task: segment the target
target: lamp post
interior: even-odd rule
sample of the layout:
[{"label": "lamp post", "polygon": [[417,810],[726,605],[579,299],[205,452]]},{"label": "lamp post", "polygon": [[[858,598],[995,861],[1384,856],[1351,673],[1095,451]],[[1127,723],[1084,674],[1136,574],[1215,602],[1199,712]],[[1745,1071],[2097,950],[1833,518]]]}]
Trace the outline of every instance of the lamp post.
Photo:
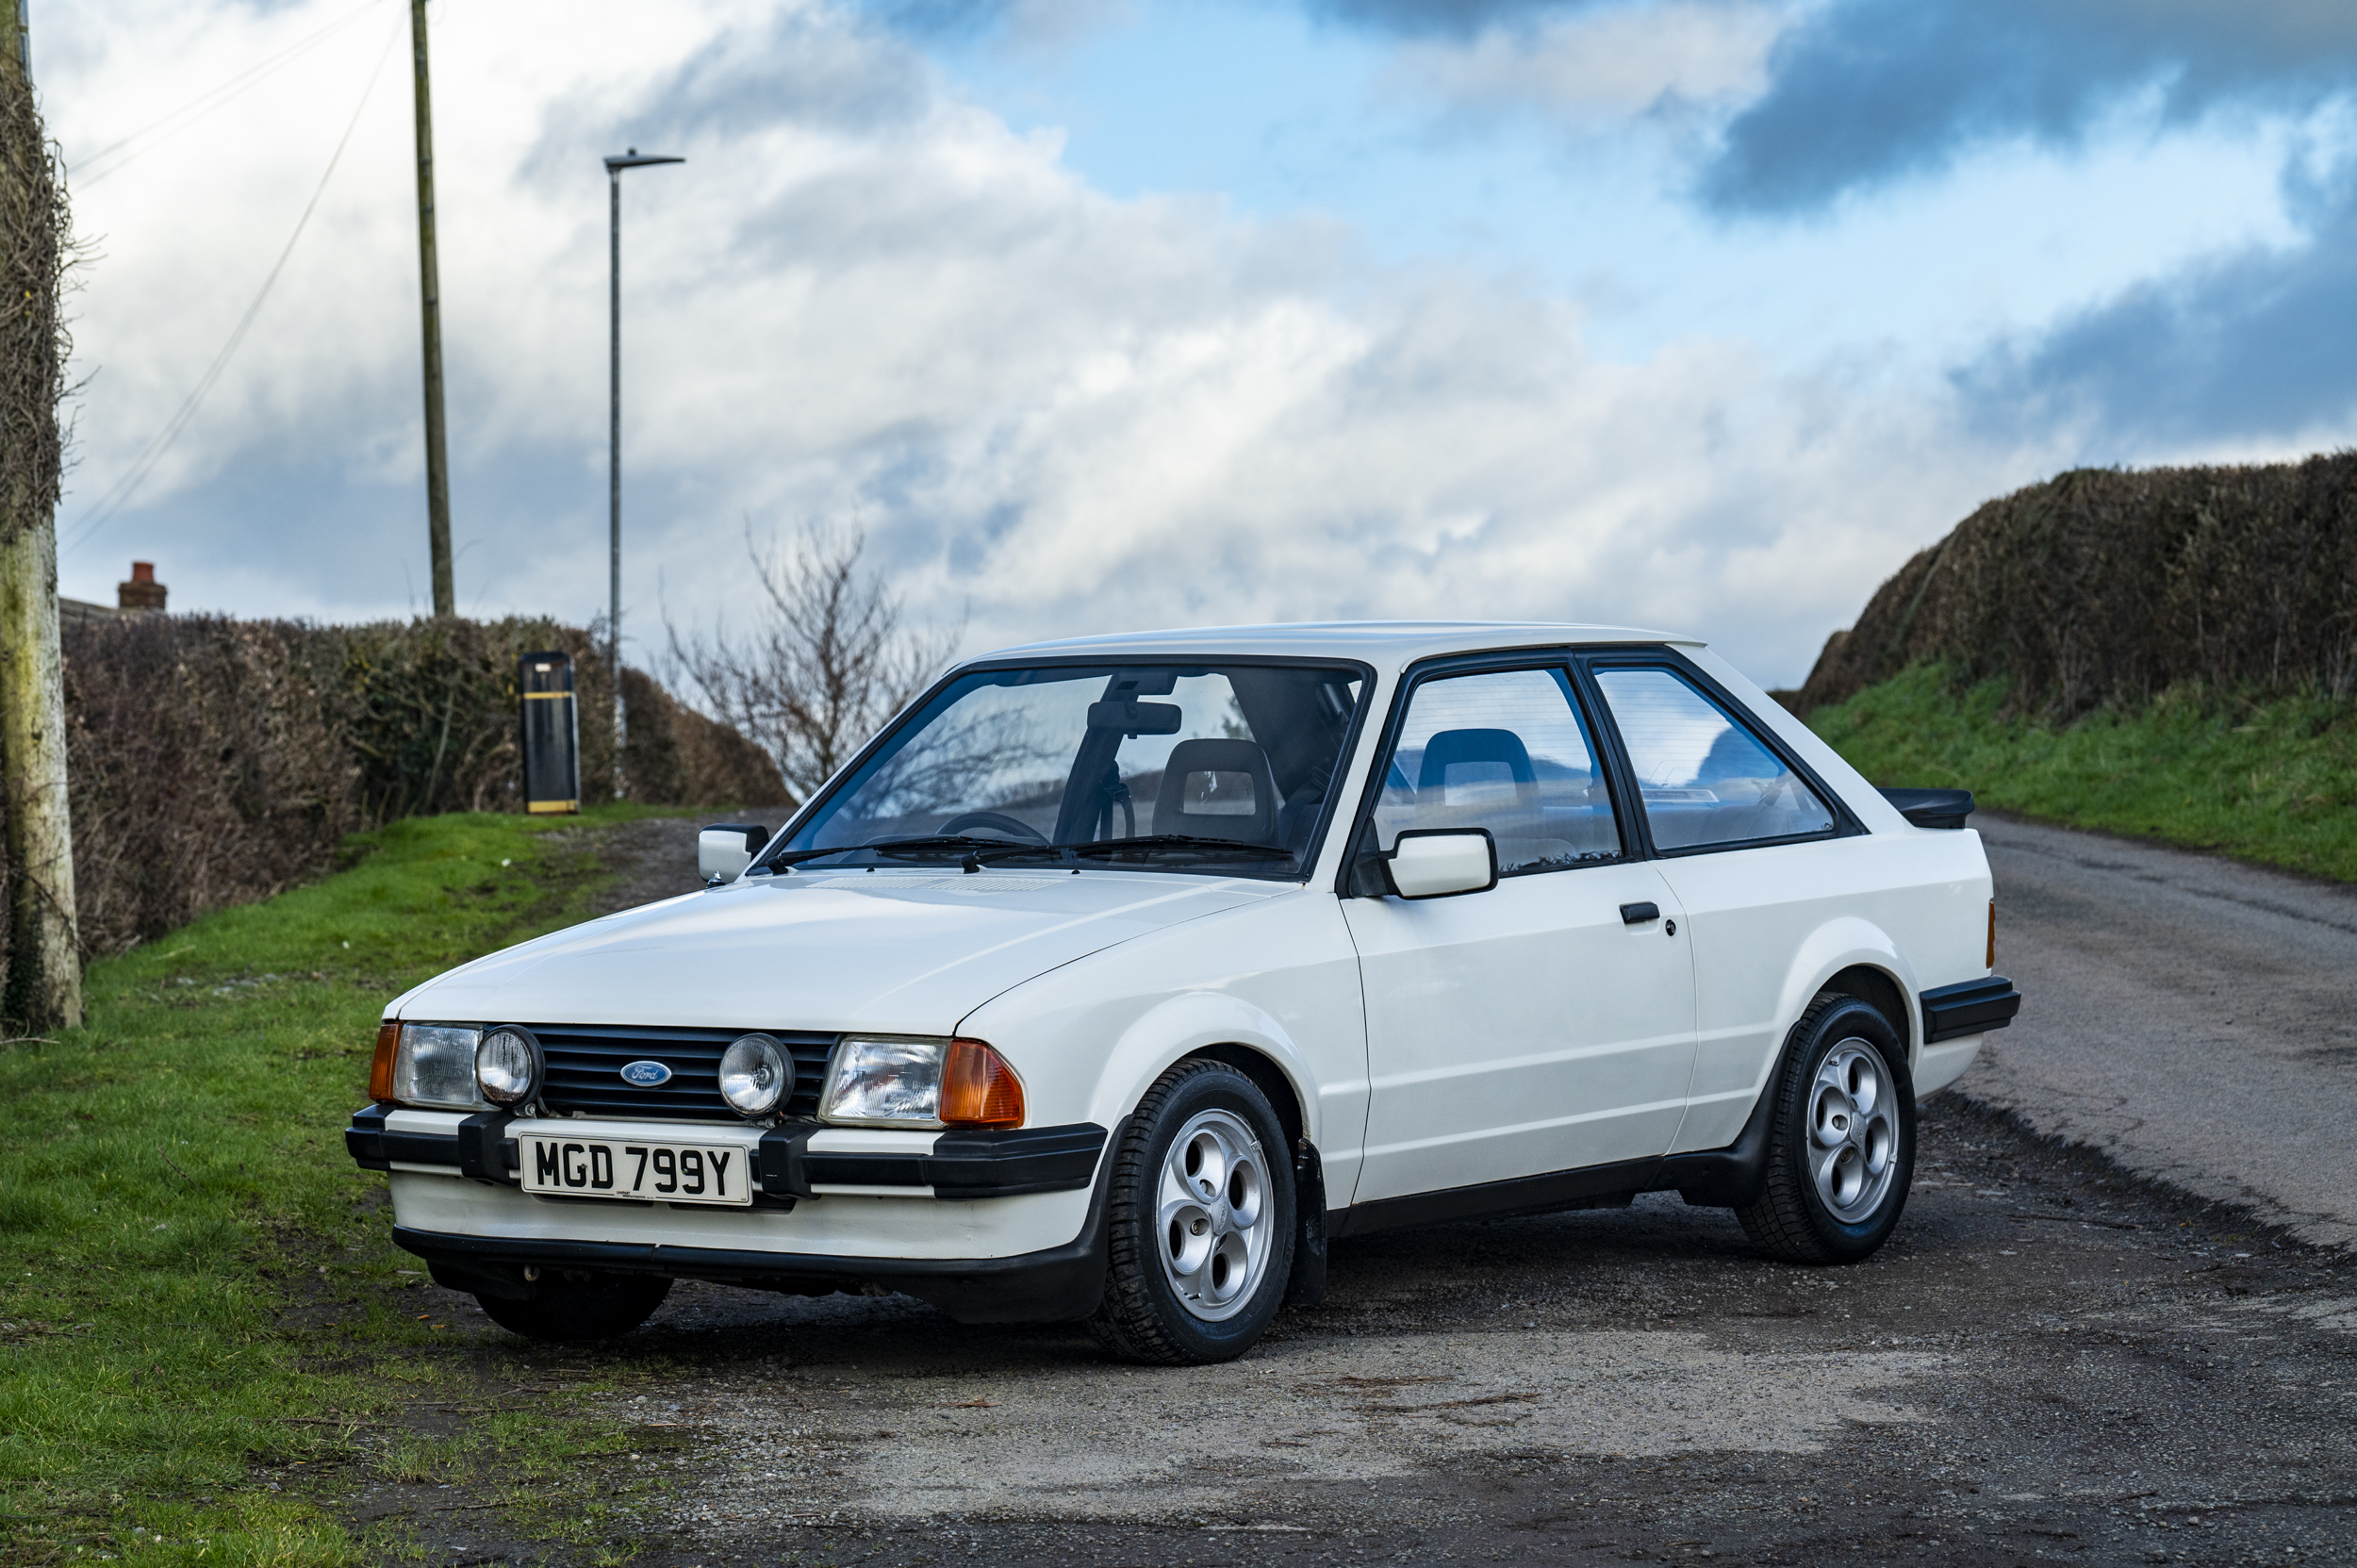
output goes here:
[{"label": "lamp post", "polygon": [[685,161],[680,157],[641,155],[633,147],[625,155],[605,157],[603,162],[610,178],[610,562],[609,667],[612,685],[613,784],[618,798],[622,787],[623,709],[620,657],[621,602],[621,500],[620,214],[620,173],[627,169]]}]

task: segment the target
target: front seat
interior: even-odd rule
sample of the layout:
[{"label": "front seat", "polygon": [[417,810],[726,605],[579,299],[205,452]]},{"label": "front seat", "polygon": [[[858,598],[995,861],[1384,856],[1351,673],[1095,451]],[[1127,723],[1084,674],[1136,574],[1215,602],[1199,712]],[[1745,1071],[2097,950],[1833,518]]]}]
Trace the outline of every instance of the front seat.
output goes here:
[{"label": "front seat", "polygon": [[1234,739],[1189,739],[1175,746],[1164,769],[1154,810],[1153,832],[1261,844],[1274,843],[1279,801],[1266,752],[1253,741]]},{"label": "front seat", "polygon": [[1485,827],[1492,833],[1501,869],[1573,863],[1578,856],[1574,843],[1558,835],[1565,826],[1549,820],[1541,807],[1536,769],[1525,742],[1512,730],[1470,728],[1439,732],[1426,742],[1418,770],[1416,826],[1431,828]]},{"label": "front seat", "polygon": [[[1480,785],[1510,781],[1515,802],[1527,807],[1537,797],[1536,772],[1526,747],[1518,734],[1504,729],[1460,729],[1438,732],[1426,742],[1420,765],[1417,792],[1420,804],[1426,800],[1454,804],[1454,791],[1471,788],[1486,796]],[[1451,780],[1452,769],[1475,770],[1476,777]],[[1495,778],[1498,769],[1505,771],[1506,781]]]}]

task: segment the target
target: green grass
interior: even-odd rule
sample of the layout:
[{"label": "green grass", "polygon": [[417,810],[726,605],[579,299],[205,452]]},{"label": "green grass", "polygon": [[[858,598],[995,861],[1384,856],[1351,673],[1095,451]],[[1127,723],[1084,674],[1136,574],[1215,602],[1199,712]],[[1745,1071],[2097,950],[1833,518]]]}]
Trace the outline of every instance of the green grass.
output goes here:
[{"label": "green grass", "polygon": [[2051,821],[2156,839],[2345,881],[2357,876],[2357,701],[2309,696],[2243,699],[2195,690],[2173,690],[2137,711],[2100,710],[2068,725],[2052,725],[2004,713],[2002,682],[1960,687],[1940,666],[1920,666],[1809,717],[1813,728],[1878,785],[1968,786],[1984,805]]},{"label": "green grass", "polygon": [[[354,841],[349,870],[264,903],[215,914],[159,942],[90,967],[88,1027],[0,1048],[0,1561],[327,1564],[400,1556],[397,1540],[355,1537],[327,1505],[355,1477],[512,1452],[528,1471],[533,1445],[488,1425],[440,1444],[383,1438],[387,1413],[449,1374],[453,1329],[401,1304],[417,1263],[389,1247],[383,1177],[356,1170],[341,1145],[345,1114],[363,1101],[376,1019],[388,998],[451,965],[579,918],[602,872],[585,850],[548,836],[551,822],[477,814],[404,821]],[[647,814],[625,807],[589,813],[592,824]],[[605,1440],[574,1430],[566,1439],[595,1454]]]}]

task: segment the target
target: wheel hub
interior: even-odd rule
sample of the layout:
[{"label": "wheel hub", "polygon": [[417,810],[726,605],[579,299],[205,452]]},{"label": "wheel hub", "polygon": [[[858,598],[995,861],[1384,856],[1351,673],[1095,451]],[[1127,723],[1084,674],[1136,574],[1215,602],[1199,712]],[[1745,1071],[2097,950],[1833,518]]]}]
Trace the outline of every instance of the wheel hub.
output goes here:
[{"label": "wheel hub", "polygon": [[1267,1168],[1261,1142],[1246,1122],[1228,1111],[1213,1109],[1190,1118],[1172,1144],[1161,1168],[1157,1207],[1163,1274],[1183,1308],[1203,1321],[1220,1321],[1244,1309],[1266,1271],[1273,1247],[1274,1218],[1269,1212]]},{"label": "wheel hub", "polygon": [[1897,1170],[1898,1136],[1894,1090],[1883,1057],[1864,1040],[1854,1037],[1838,1043],[1821,1064],[1810,1088],[1808,1163],[1819,1197],[1842,1223],[1858,1223],[1875,1213],[1888,1193]]}]

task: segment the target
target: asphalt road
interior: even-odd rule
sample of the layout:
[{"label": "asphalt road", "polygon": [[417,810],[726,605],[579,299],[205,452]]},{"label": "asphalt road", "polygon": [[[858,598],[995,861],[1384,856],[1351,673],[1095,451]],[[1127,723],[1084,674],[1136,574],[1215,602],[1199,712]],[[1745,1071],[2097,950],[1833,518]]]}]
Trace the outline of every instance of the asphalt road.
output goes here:
[{"label": "asphalt road", "polygon": [[[1999,823],[1989,833],[2001,884],[2002,962],[2031,999],[2001,1050],[1925,1110],[1916,1192],[1893,1244],[1858,1267],[1788,1268],[1755,1255],[1729,1215],[1656,1195],[1628,1210],[1451,1226],[1338,1243],[1327,1304],[1284,1314],[1252,1356],[1215,1369],[1144,1369],[1115,1363],[1070,1329],[966,1329],[905,1297],[783,1298],[684,1283],[646,1329],[604,1348],[551,1352],[493,1329],[463,1296],[420,1293],[454,1329],[448,1355],[493,1390],[557,1387],[631,1433],[632,1461],[612,1466],[637,1562],[669,1568],[743,1564],[1565,1562],[2357,1562],[2357,1255],[2328,1243],[2351,1213],[2331,1173],[2346,1147],[2352,928],[2342,893],[2076,834]],[[349,1500],[354,1518],[408,1520],[437,1563],[594,1560],[504,1534],[491,1507],[381,1478]],[[614,847],[649,896],[675,884],[666,830],[641,824]]]},{"label": "asphalt road", "polygon": [[1958,1089],[1980,1101],[2012,1110],[2032,1127],[2103,1150],[2127,1168],[2247,1209],[2310,1242],[2357,1244],[2357,890],[2173,850],[1985,815],[1976,816],[1998,883],[2001,971],[2016,979],[2026,1003],[2014,1028],[1995,1035]]}]

